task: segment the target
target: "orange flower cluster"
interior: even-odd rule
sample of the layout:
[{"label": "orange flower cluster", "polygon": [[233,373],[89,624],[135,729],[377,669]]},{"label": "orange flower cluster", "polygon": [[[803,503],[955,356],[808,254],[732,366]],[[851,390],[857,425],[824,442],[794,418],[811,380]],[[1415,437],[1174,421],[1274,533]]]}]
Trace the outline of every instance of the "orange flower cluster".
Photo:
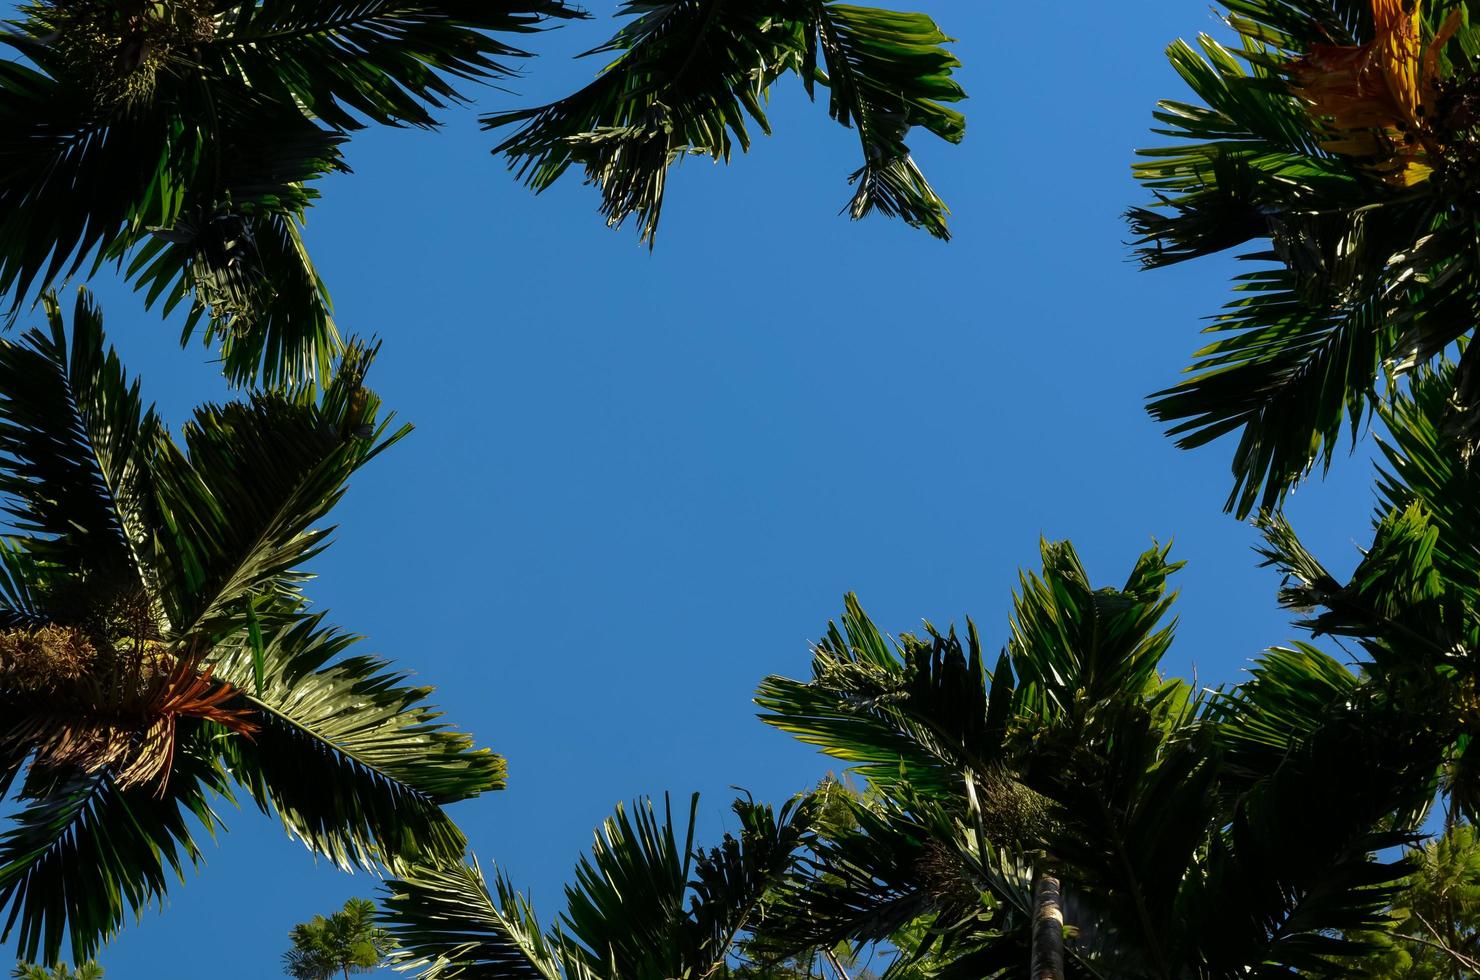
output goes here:
[{"label": "orange flower cluster", "polygon": [[1375,30],[1371,42],[1356,46],[1314,45],[1306,55],[1289,64],[1292,86],[1328,134],[1322,145],[1336,154],[1371,160],[1371,168],[1392,183],[1407,187],[1427,179],[1433,170],[1427,161],[1435,147],[1428,121],[1433,117],[1442,48],[1460,25],[1460,11],[1454,11],[1427,45],[1422,40],[1422,21],[1418,0],[1371,0]]}]

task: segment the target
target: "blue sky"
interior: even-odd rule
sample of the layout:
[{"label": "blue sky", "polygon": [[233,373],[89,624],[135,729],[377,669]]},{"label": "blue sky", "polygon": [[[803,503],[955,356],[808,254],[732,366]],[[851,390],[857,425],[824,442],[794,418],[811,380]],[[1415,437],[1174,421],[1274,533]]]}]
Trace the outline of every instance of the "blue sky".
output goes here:
[{"label": "blue sky", "polygon": [[[326,181],[307,236],[345,329],[385,340],[369,382],[416,432],[357,477],[336,516],[341,528],[309,592],[332,619],[433,686],[451,718],[510,759],[510,789],[453,810],[481,859],[502,865],[548,920],[562,907],[561,883],[614,803],[642,794],[702,792],[702,837],[722,832],[733,785],[777,801],[828,773],[829,761],[756,721],[749,695],[766,673],[806,673],[809,647],[852,589],[890,632],[975,618],[987,644],[1002,643],[1018,568],[1035,566],[1039,536],[1073,539],[1098,582],[1117,585],[1154,536],[1184,559],[1179,638],[1166,666],[1210,684],[1235,681],[1250,656],[1295,635],[1273,603],[1276,576],[1256,567],[1253,531],[1219,511],[1229,486],[1226,444],[1193,454],[1177,451],[1142,410],[1145,394],[1173,382],[1226,291],[1227,262],[1143,274],[1130,262],[1121,210],[1145,199],[1128,175],[1156,99],[1185,94],[1161,53],[1171,39],[1219,27],[1205,2],[1034,4],[921,2],[958,41],[969,128],[958,148],[915,133],[916,157],[954,211],[949,245],[879,217],[855,224],[840,216],[858,146],[793,84],[775,93],[775,135],[724,168],[696,158],[673,172],[656,252],[601,224],[594,190],[571,180],[537,198],[507,175],[470,111],[449,113],[443,133],[366,131],[347,147],[354,174]],[[222,805],[231,832],[206,849],[206,866],[103,954],[110,980],[275,977],[290,925],[375,890],[375,879],[316,864],[268,818]],[[170,419],[223,390],[202,348],[176,349],[176,333],[102,274],[96,281],[112,338]],[[1350,566],[1372,510],[1368,463],[1353,457],[1295,495],[1289,509],[1315,551],[1339,569]],[[477,95],[482,111],[546,100],[579,84],[597,65],[567,57],[606,38],[613,24],[602,18],[535,38],[527,78]]]}]

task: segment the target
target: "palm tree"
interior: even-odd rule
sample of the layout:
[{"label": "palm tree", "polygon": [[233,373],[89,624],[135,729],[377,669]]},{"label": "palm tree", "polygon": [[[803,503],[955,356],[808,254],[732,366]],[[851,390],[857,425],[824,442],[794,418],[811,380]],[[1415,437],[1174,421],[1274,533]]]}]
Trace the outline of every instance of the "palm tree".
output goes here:
[{"label": "palm tree", "polygon": [[[1377,929],[1405,867],[1374,860],[1371,854],[1404,839],[1423,812],[1443,750],[1384,699],[1382,687],[1307,646],[1271,651],[1258,661],[1251,682],[1226,692],[1195,695],[1184,682],[1162,680],[1157,667],[1172,640],[1166,579],[1177,568],[1159,547],[1143,554],[1120,589],[1093,589],[1071,547],[1045,544],[1043,573],[1024,576],[1007,647],[988,672],[976,629],[888,641],[851,597],[842,623],[815,647],[810,681],[768,677],[756,695],[764,720],[848,763],[880,793],[874,805],[855,804],[856,826],[822,836],[773,901],[758,940],[779,956],[841,941],[898,943],[904,929],[919,937],[909,955],[932,955],[939,976],[1014,976],[1044,955],[1048,976],[1139,978],[1229,977],[1279,969],[1340,973],[1333,963],[1360,950],[1333,935],[1350,922]],[[1070,930],[1059,969],[1050,921],[1043,899],[1053,898]]]},{"label": "palm tree", "polygon": [[295,925],[290,934],[294,948],[284,954],[284,972],[297,980],[330,980],[336,973],[349,980],[351,973],[370,973],[385,963],[396,946],[387,931],[375,925],[375,907],[373,902],[365,899],[350,898],[341,910],[327,917],[316,916],[308,922]]},{"label": "palm tree", "polygon": [[579,860],[574,883],[566,887],[567,908],[557,924],[543,930],[530,903],[497,871],[491,887],[478,864],[416,867],[387,885],[384,921],[401,948],[398,958],[406,968],[420,968],[423,980],[502,978],[533,980],[636,980],[646,978],[723,976],[735,946],[763,915],[766,895],[793,863],[813,820],[815,804],[808,796],[786,803],[778,811],[742,798],[732,806],[739,828],[710,850],[693,846],[698,795],[691,798],[686,828],[677,831],[666,797],[661,818],[650,801],[638,801],[630,811],[620,805],[597,834],[590,855]]},{"label": "palm tree", "polygon": [[951,73],[960,63],[941,46],[950,40],[928,16],[819,0],[747,0],[743,3],[691,0],[669,3],[628,0],[622,11],[634,19],[593,52],[615,56],[591,84],[549,105],[486,115],[484,128],[519,127],[496,147],[532,188],[543,191],[575,164],[602,190],[602,212],[611,226],[635,217],[643,240],[652,243],[661,215],[667,168],[687,154],[728,161],[734,147],[749,149],[748,119],[767,135],[771,131],[763,106],[772,85],[788,74],[797,74],[810,97],[819,83],[829,89],[828,112],[839,124],[856,129],[862,164],[849,179],[857,188],[847,209],[855,220],[876,210],[947,239],[947,210],[913,160],[904,139],[916,126],[954,144],[964,137],[964,117],[940,104],[966,97]]},{"label": "palm tree", "polygon": [[[22,58],[0,65],[0,292],[11,295],[13,311],[68,276],[111,262],[165,312],[186,303],[188,337],[198,329],[221,344],[227,373],[236,381],[326,378],[338,344],[328,296],[299,233],[318,177],[345,170],[341,148],[352,132],[369,124],[433,128],[438,108],[463,100],[462,85],[510,75],[509,61],[527,54],[505,40],[581,14],[562,0],[272,0],[35,0],[0,35]],[[759,103],[771,81],[787,70],[831,86],[830,114],[859,132],[865,156],[852,209],[856,217],[876,208],[944,235],[944,207],[909,158],[903,135],[917,124],[955,142],[962,134],[962,118],[937,104],[963,97],[950,75],[956,61],[939,46],[946,39],[927,17],[824,2],[687,0],[669,5],[628,4],[636,19],[603,48],[623,52],[594,85],[553,106],[489,116],[487,125],[530,121],[499,147],[530,163],[532,183],[543,188],[577,158],[600,180],[613,221],[637,210],[651,238],[667,165],[683,152],[728,156],[731,132],[745,146],[744,112],[766,127]]]},{"label": "palm tree", "polygon": [[1408,853],[1414,872],[1395,899],[1390,911],[1396,922],[1395,928],[1374,934],[1358,934],[1355,938],[1374,943],[1380,948],[1361,962],[1359,975],[1376,980],[1446,980],[1480,974],[1480,838],[1472,824],[1459,823],[1448,828],[1443,834]]},{"label": "palm tree", "polygon": [[375,351],[351,344],[327,386],[304,384],[197,410],[177,443],[104,343],[100,312],[79,292],[69,332],[55,297],[46,299],[47,327],[0,343],[0,484],[13,534],[0,540],[0,793],[15,794],[8,828],[0,838],[0,908],[10,908],[4,936],[17,936],[21,955],[55,960],[65,939],[82,959],[119,928],[124,914],[163,899],[169,879],[200,858],[193,833],[220,827],[211,802],[238,789],[310,848],[342,866],[395,867],[412,858],[456,860],[465,842],[440,805],[503,786],[504,761],[440,722],[419,688],[372,656],[343,656],[355,640],[307,611],[302,563],[325,548],[330,530],[320,526],[353,473],[401,437],[362,380]]},{"label": "palm tree", "polygon": [[338,342],[326,292],[304,248],[299,230],[319,176],[345,170],[340,149],[349,133],[368,124],[433,128],[437,109],[462,98],[455,84],[506,76],[508,60],[526,53],[498,38],[529,33],[552,19],[577,16],[559,0],[509,0],[495,4],[450,0],[292,0],[268,3],[215,0],[35,0],[0,36],[23,60],[0,63],[0,160],[0,293],[11,293],[15,307],[65,277],[112,260],[152,303],[189,304],[187,337],[204,321],[206,337],[221,342],[227,370],[237,380],[327,377]]},{"label": "palm tree", "polygon": [[[1149,409],[1188,448],[1238,432],[1228,507],[1242,516],[1274,505],[1316,465],[1329,466],[1345,428],[1355,436],[1373,403],[1393,391],[1397,379],[1471,336],[1475,323],[1471,299],[1480,271],[1480,255],[1474,247],[1480,174],[1480,78],[1473,58],[1480,45],[1480,25],[1471,23],[1469,2],[1382,0],[1226,0],[1227,23],[1238,38],[1232,47],[1205,36],[1172,44],[1167,56],[1199,102],[1161,101],[1155,114],[1159,133],[1177,141],[1143,151],[1134,171],[1156,201],[1129,213],[1146,267],[1155,268],[1234,248],[1253,268],[1235,277],[1234,296],[1209,329],[1215,338],[1195,356],[1190,378],[1154,395]],[[1453,406],[1445,421],[1472,448],[1480,434],[1480,349],[1469,345],[1453,378]]]},{"label": "palm tree", "polygon": [[21,962],[14,968],[12,976],[18,980],[102,980],[105,970],[94,961],[82,962],[74,971],[65,961],[49,969],[32,963]]}]

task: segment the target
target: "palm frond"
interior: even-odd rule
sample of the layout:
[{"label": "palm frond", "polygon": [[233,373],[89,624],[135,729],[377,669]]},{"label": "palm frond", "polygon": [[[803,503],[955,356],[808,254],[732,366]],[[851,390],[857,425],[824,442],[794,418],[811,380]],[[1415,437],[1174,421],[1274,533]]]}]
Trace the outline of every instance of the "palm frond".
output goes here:
[{"label": "palm frond", "polygon": [[736,801],[739,830],[711,850],[693,848],[697,794],[692,800],[686,829],[677,829],[667,804],[661,819],[650,801],[638,801],[631,810],[620,806],[598,832],[591,853],[578,861],[575,881],[566,887],[567,909],[559,924],[542,935],[532,909],[501,875],[495,875],[496,900],[479,868],[414,868],[388,884],[385,921],[402,948],[407,968],[422,968],[422,980],[496,976],[550,980],[617,980],[624,977],[707,976],[722,970],[738,935],[750,927],[761,901],[793,863],[795,853],[809,831],[814,809],[809,799],[794,800],[776,811],[747,800]]},{"label": "palm frond", "polygon": [[842,627],[830,623],[827,637],[814,647],[812,680],[805,682],[779,676],[767,677],[754,695],[763,721],[834,757],[853,763],[852,769],[879,786],[904,781],[924,792],[934,790],[948,794],[959,790],[965,770],[991,775],[1006,727],[1006,713],[1012,688],[1012,673],[1003,657],[990,678],[983,668],[979,638],[971,625],[965,649],[954,633],[922,641],[906,636],[897,644],[881,633],[852,594],[846,596]]},{"label": "palm frond", "polygon": [[162,445],[156,468],[156,500],[162,526],[159,550],[171,619],[184,632],[207,632],[241,620],[244,604],[267,595],[292,598],[304,576],[299,566],[324,548],[332,529],[314,527],[341,498],[350,475],[408,432],[409,426],[391,431],[391,417],[378,418],[379,399],[362,384],[374,351],[354,346],[345,354],[332,382],[322,390],[312,385],[255,394],[250,401],[203,407],[184,428],[184,452],[172,442]]},{"label": "palm frond", "polygon": [[[817,80],[834,87],[829,111],[842,124],[857,126],[866,161],[852,179],[860,185],[850,209],[856,218],[876,209],[945,237],[945,208],[912,161],[902,139],[917,124],[952,142],[960,140],[965,121],[939,104],[965,97],[950,75],[958,62],[940,46],[949,40],[928,17],[811,0],[790,6],[771,0],[683,0],[677,3],[628,0],[621,13],[635,18],[593,53],[617,53],[594,82],[568,97],[545,106],[486,115],[484,128],[519,127],[493,150],[508,155],[511,167],[536,191],[546,189],[575,164],[602,190],[602,214],[613,227],[635,216],[642,240],[652,243],[661,214],[668,167],[685,155],[696,154],[727,162],[734,147],[749,149],[748,121],[770,133],[763,103],[773,83],[789,71],[799,74],[809,90]],[[820,43],[827,72],[819,71],[816,52]]]},{"label": "palm frond", "polygon": [[[31,565],[12,581],[41,584],[35,563],[46,563],[93,592],[126,592],[147,586],[151,571],[153,516],[150,459],[159,426],[152,409],[144,410],[137,382],[130,384],[116,354],[104,344],[101,313],[85,291],[79,291],[73,313],[70,343],[59,301],[52,295],[46,299],[47,331],[31,330],[18,342],[0,341],[0,492],[7,494],[12,526],[27,536],[21,545]],[[35,610],[35,600],[13,592],[12,608]],[[67,598],[53,594],[48,601],[56,605]]]},{"label": "palm frond", "polygon": [[420,970],[422,980],[451,980],[489,976],[507,977],[511,980],[563,980],[559,947],[550,946],[528,901],[514,889],[505,876],[496,872],[492,892],[480,866],[476,862],[443,866],[418,865],[387,882],[381,919],[399,945],[398,966]]},{"label": "palm frond", "polygon": [[[816,54],[809,46],[815,43],[821,50],[825,73],[815,72],[814,77],[829,87],[829,111],[834,119],[857,130],[865,163],[849,179],[858,186],[848,210],[856,220],[876,209],[942,239],[950,238],[945,219],[948,210],[915,164],[903,139],[917,125],[954,144],[964,137],[965,117],[939,104],[965,99],[965,93],[950,75],[960,63],[941,46],[950,40],[927,15],[815,1],[810,10],[808,64],[815,64]],[[810,91],[813,78],[804,78]]]},{"label": "palm frond", "polygon": [[174,771],[162,794],[149,787],[121,790],[106,773],[78,776],[52,785],[31,788],[30,799],[0,839],[0,908],[10,908],[3,938],[15,937],[22,958],[55,961],[68,941],[75,959],[87,959],[122,926],[126,912],[139,912],[162,900],[170,876],[183,878],[186,866],[198,863],[201,854],[192,836],[194,824],[213,834],[220,823],[211,809],[211,795],[229,795],[225,775],[212,757],[209,732],[200,727],[177,750]]},{"label": "palm frond", "polygon": [[205,49],[201,58],[224,75],[238,72],[249,87],[279,99],[299,101],[312,116],[341,131],[362,128],[362,118],[383,125],[436,126],[432,111],[463,100],[454,81],[482,81],[515,73],[501,60],[529,56],[495,36],[533,33],[550,20],[583,16],[559,0],[520,0],[495,7],[469,0],[271,0],[237,6],[237,14]]},{"label": "palm frond", "polygon": [[309,617],[264,638],[260,652],[248,641],[230,647],[211,662],[216,676],[241,690],[236,706],[249,709],[259,729],[248,739],[233,739],[222,744],[224,764],[264,810],[275,810],[289,832],[342,867],[388,865],[396,869],[413,860],[454,861],[462,856],[466,841],[441,806],[505,786],[505,760],[438,720],[441,714],[425,703],[431,688],[410,686],[381,659],[342,655],[356,638],[322,627],[320,617]]}]

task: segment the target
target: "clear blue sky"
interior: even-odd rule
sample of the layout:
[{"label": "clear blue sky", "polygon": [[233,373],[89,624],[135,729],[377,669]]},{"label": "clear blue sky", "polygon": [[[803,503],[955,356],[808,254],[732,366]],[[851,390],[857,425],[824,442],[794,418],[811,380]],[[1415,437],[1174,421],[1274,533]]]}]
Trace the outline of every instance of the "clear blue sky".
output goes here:
[{"label": "clear blue sky", "polygon": [[[449,113],[444,132],[363,132],[347,148],[355,174],[326,181],[308,235],[345,329],[385,339],[370,382],[417,432],[355,479],[310,595],[339,623],[434,686],[450,717],[510,759],[510,789],[453,810],[482,860],[500,862],[551,919],[575,858],[614,803],[641,794],[702,792],[703,837],[720,833],[734,785],[776,801],[817,781],[829,762],[755,720],[750,695],[763,674],[806,672],[809,647],[852,589],[890,632],[975,617],[988,644],[1002,642],[1018,567],[1035,565],[1039,535],[1073,538],[1098,581],[1116,585],[1155,535],[1183,558],[1180,638],[1167,665],[1209,683],[1234,681],[1251,655],[1295,635],[1273,603],[1276,576],[1255,566],[1253,531],[1219,512],[1229,485],[1226,445],[1192,455],[1176,451],[1142,410],[1144,395],[1173,381],[1226,292],[1227,263],[1142,274],[1129,259],[1120,211],[1145,199],[1128,175],[1132,148],[1145,143],[1154,99],[1184,94],[1161,52],[1172,38],[1218,27],[1203,0],[1038,5],[921,1],[958,41],[969,126],[959,148],[916,133],[915,154],[954,211],[950,245],[878,217],[854,224],[840,216],[857,144],[790,85],[773,102],[777,134],[725,169],[694,159],[673,173],[657,252],[601,225],[594,191],[572,180],[536,199],[491,158],[471,112]],[[207,866],[104,953],[109,980],[262,980],[275,976],[289,926],[375,889],[375,879],[317,865],[269,819],[224,807],[231,832],[207,850]],[[177,350],[176,333],[103,275],[96,280],[112,337],[170,419],[222,391],[202,349]],[[1317,552],[1344,569],[1367,536],[1369,467],[1356,457],[1296,495],[1290,509]],[[511,92],[479,92],[483,111],[557,96],[597,67],[566,56],[604,39],[614,26],[603,18],[532,39],[540,56]]]}]

